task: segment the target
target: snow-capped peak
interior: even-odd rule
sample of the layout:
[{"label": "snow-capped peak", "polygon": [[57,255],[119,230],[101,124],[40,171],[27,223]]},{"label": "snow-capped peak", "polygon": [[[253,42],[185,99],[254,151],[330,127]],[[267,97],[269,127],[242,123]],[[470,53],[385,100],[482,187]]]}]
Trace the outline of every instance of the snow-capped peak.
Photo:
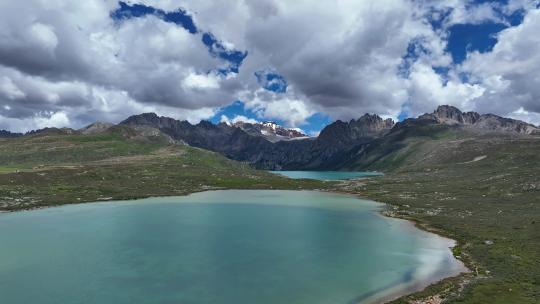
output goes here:
[{"label": "snow-capped peak", "polygon": [[274,122],[270,121],[258,122],[254,122],[237,121],[233,123],[233,126],[237,127],[252,135],[262,136],[273,142],[283,140],[288,140],[304,138],[308,138],[308,136],[301,131],[303,130],[296,128],[286,128]]}]

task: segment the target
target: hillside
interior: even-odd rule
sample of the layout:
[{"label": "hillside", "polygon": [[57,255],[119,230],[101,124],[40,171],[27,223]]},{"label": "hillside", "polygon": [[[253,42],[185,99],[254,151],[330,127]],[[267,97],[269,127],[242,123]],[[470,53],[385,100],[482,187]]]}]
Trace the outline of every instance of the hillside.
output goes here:
[{"label": "hillside", "polygon": [[47,129],[14,138],[0,138],[0,210],[15,210],[70,203],[115,199],[123,199],[169,195],[180,195],[209,189],[226,188],[244,189],[249,188],[268,188],[291,189],[324,187],[323,183],[312,181],[291,181],[276,175],[252,169],[249,165],[230,160],[218,154],[178,143],[166,135],[154,129],[144,128],[137,129],[124,126],[115,126],[96,133],[88,134],[70,129]]},{"label": "hillside", "polygon": [[485,132],[453,124],[416,124],[407,123],[392,130],[388,135],[373,142],[367,146],[346,165],[346,169],[373,170],[383,170],[387,175],[365,181],[344,181],[337,189],[390,204],[388,215],[406,218],[417,222],[420,226],[457,240],[459,245],[454,250],[455,254],[466,262],[473,272],[457,279],[450,279],[441,284],[436,284],[426,291],[400,300],[395,303],[406,303],[412,299],[433,299],[432,294],[438,294],[449,303],[537,303],[540,296],[540,269],[537,264],[540,259],[540,142],[540,136],[513,133]]}]

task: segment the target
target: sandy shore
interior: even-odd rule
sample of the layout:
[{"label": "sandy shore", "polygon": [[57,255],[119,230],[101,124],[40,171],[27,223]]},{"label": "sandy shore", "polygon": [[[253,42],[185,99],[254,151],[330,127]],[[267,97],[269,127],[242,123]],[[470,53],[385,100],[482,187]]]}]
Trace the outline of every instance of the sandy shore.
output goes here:
[{"label": "sandy shore", "polygon": [[[424,290],[426,287],[439,282],[444,279],[457,276],[470,271],[462,262],[454,257],[451,250],[456,245],[456,241],[418,227],[415,222],[409,220],[391,217],[386,216],[380,213],[384,217],[403,222],[411,229],[420,230],[427,234],[432,235],[429,237],[435,237],[434,241],[439,246],[443,245],[448,248],[448,253],[443,260],[433,260],[429,253],[419,256],[423,261],[423,266],[415,272],[412,279],[408,282],[402,283],[388,288],[360,301],[359,304],[380,304],[389,302],[410,294]],[[442,269],[432,264],[437,264],[447,269]],[[434,299],[438,295],[433,295]],[[426,302],[429,303],[437,303],[435,302]]]}]

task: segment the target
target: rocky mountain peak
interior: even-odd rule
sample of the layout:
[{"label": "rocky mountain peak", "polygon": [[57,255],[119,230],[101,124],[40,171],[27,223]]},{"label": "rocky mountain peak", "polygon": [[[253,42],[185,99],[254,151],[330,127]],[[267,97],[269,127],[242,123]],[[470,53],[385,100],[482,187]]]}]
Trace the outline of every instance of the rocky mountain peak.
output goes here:
[{"label": "rocky mountain peak", "polygon": [[375,114],[366,114],[356,120],[354,119],[347,123],[340,120],[338,120],[324,128],[319,135],[319,139],[324,140],[340,140],[340,138],[344,140],[355,140],[370,137],[378,137],[389,131],[394,125],[394,121],[391,119],[383,119],[379,116]]},{"label": "rocky mountain peak", "polygon": [[350,125],[357,135],[362,136],[371,136],[376,135],[381,132],[386,130],[390,130],[395,124],[392,119],[384,119],[379,116],[375,114],[366,114],[356,120],[351,120]]},{"label": "rocky mountain peak", "polygon": [[439,122],[447,124],[461,124],[464,122],[463,117],[463,113],[457,108],[453,106],[445,105],[440,105],[433,113],[433,114],[439,121]]},{"label": "rocky mountain peak", "polygon": [[143,114],[133,115],[121,122],[121,124],[124,124],[129,125],[127,124],[149,125],[157,123],[160,119],[160,117],[155,113],[141,113]]}]

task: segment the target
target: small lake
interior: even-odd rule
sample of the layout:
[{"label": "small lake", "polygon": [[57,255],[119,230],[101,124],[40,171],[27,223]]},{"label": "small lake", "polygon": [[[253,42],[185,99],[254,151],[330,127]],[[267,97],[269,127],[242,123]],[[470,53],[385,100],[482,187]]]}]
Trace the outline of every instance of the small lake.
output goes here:
[{"label": "small lake", "polygon": [[284,175],[284,176],[295,179],[305,179],[328,180],[344,180],[365,177],[380,176],[384,174],[376,172],[358,172],[336,171],[271,171],[272,173]]},{"label": "small lake", "polygon": [[463,270],[463,265],[452,257],[449,247],[454,242],[414,228],[409,222],[384,217],[378,214],[383,205],[345,195],[308,191],[286,191],[225,190],[198,193],[182,197],[165,197],[128,201],[70,205],[39,210],[0,214],[0,302],[13,304],[38,303],[44,304],[71,303],[192,303],[239,304],[243,303],[334,304],[365,303],[408,290],[416,290],[435,280],[457,274]]}]

